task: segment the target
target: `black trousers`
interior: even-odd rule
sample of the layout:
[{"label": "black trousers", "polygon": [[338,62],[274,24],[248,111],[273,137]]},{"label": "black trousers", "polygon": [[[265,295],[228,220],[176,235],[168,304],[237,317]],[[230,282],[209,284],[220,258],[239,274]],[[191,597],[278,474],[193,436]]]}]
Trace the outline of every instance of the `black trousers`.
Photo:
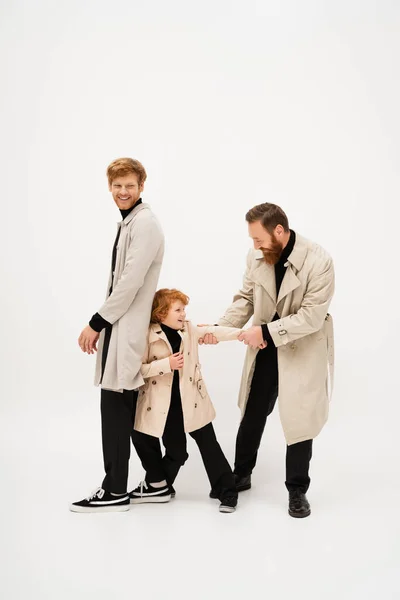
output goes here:
[{"label": "black trousers", "polygon": [[[132,440],[146,473],[146,481],[150,483],[166,480],[171,487],[179,471],[188,458],[186,435],[184,429],[183,415],[180,395],[173,392],[171,398],[171,402],[162,439],[166,451],[163,457],[159,438],[133,430]],[[227,495],[237,496],[233,472],[217,440],[214,429],[211,423],[189,434],[195,441],[198,446],[212,488],[221,500]]]},{"label": "black trousers", "polygon": [[101,389],[101,414],[104,467],[106,474],[102,485],[103,489],[113,493],[122,494],[127,491],[127,484],[132,432],[134,423],[138,393],[132,390],[124,390],[122,393]]},{"label": "black trousers", "polygon": [[[244,415],[239,427],[236,442],[235,467],[233,472],[240,476],[246,476],[251,474],[256,464],[257,456],[267,418],[273,410],[278,396],[278,373],[277,348],[270,343],[265,349],[258,352],[247,405]],[[310,485],[309,466],[312,455],[312,439],[287,446],[286,459],[286,486],[288,490],[299,490],[305,493]]]}]

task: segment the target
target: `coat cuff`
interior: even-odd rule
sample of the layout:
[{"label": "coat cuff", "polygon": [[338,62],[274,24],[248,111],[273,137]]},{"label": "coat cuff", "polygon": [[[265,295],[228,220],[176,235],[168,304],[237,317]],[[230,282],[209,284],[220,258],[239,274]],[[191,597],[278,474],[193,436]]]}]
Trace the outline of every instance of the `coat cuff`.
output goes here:
[{"label": "coat cuff", "polygon": [[157,363],[158,372],[157,375],[161,376],[172,372],[171,369],[169,357],[166,357],[166,358],[158,360]]},{"label": "coat cuff", "polygon": [[92,318],[89,323],[89,326],[95,331],[99,333],[105,328],[107,327],[111,327],[112,326],[109,322],[102,318],[100,314],[96,313]]},{"label": "coat cuff", "polygon": [[285,345],[291,341],[288,332],[282,322],[280,318],[279,320],[271,322],[267,326],[270,334],[272,338],[272,340],[276,347],[279,347]]}]

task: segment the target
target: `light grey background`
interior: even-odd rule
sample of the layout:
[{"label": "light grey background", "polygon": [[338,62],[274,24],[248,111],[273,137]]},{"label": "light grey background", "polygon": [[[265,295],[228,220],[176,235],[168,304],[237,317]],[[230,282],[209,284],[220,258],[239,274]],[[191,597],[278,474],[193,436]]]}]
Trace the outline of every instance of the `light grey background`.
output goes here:
[{"label": "light grey background", "polygon": [[[257,1],[149,2],[105,1],[33,2],[1,2],[1,87],[0,106],[2,191],[1,246],[1,423],[3,587],[6,599],[108,599],[124,594],[152,598],[241,598],[246,594],[280,598],[398,598],[399,538],[399,394],[397,381],[399,357],[398,264],[400,6],[396,1]],[[67,503],[85,496],[102,481],[98,391],[92,385],[95,359],[79,352],[77,335],[103,302],[118,213],[107,190],[105,170],[110,161],[122,155],[141,159],[149,174],[143,199],[150,203],[162,222],[168,244],[159,286],[178,287],[191,297],[189,316],[195,322],[214,322],[224,311],[241,282],[249,242],[244,215],[255,204],[269,200],[283,206],[294,229],[324,246],[335,258],[338,288],[332,307],[336,329],[336,386],[329,424],[315,443],[311,486],[312,518],[300,523],[287,518],[284,479],[284,442],[277,414],[271,418],[254,477],[254,489],[242,497],[237,514],[223,517],[207,497],[208,485],[196,448],[189,442],[190,459],[180,475],[177,500],[165,506],[134,507],[128,515],[71,515]],[[231,461],[239,415],[236,403],[244,346],[233,343],[200,350],[204,373],[217,410],[216,430]],[[131,486],[143,475],[135,456],[131,457]]]}]

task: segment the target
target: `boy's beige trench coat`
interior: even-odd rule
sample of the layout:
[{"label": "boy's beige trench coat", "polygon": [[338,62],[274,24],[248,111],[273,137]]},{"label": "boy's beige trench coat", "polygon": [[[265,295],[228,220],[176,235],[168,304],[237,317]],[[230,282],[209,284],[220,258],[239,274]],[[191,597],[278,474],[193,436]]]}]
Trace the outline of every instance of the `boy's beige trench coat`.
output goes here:
[{"label": "boy's beige trench coat", "polygon": [[[158,221],[147,204],[143,203],[137,206],[118,226],[121,230],[117,248],[115,271],[111,273],[108,283],[106,301],[98,312],[106,320],[112,324],[112,331],[104,373],[102,377],[102,358],[105,329],[100,333],[96,364],[95,383],[103,388],[120,392],[139,388],[144,382],[140,371],[154,296],[158,281],[164,253],[164,236]],[[113,282],[112,295],[107,294]]]},{"label": "boy's beige trench coat", "polygon": [[[146,384],[140,389],[137,404],[134,428],[138,431],[160,438],[163,434],[170,404],[173,379],[173,373],[170,367],[169,357],[172,353],[172,349],[165,334],[160,325],[154,324],[149,327],[147,346],[143,359],[141,372]],[[181,333],[182,341],[180,350],[184,357],[184,366],[179,372],[181,398],[185,432],[195,431],[211,422],[215,416],[215,411],[202,376],[198,350],[198,339],[207,333],[213,333],[219,341],[225,341],[236,340],[241,333],[241,329],[214,326],[204,327],[197,327],[187,320]]]},{"label": "boy's beige trench coat", "polygon": [[[333,366],[334,358],[332,317],[327,313],[334,291],[334,269],[332,259],[324,249],[296,234],[296,242],[287,262],[288,266],[277,299],[274,267],[265,262],[262,251],[252,250],[248,253],[247,266],[242,289],[238,293],[218,325],[242,328],[253,315],[253,325],[267,324],[273,340],[278,350],[279,392],[278,403],[281,422],[288,445],[315,438],[324,426],[328,416],[330,393],[333,383]],[[239,405],[243,417],[248,398],[258,350],[249,347],[246,355],[239,395]],[[281,319],[271,322],[276,312]]]}]

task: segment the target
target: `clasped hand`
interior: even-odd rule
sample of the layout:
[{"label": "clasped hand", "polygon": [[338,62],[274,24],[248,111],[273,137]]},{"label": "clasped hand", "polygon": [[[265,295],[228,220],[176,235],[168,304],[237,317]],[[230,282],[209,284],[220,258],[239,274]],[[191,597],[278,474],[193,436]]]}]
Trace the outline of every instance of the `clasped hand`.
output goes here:
[{"label": "clasped hand", "polygon": [[[266,348],[267,344],[263,338],[262,330],[261,326],[252,326],[252,327],[243,332],[238,336],[238,340],[243,342],[254,349],[262,349]],[[213,345],[218,343],[217,339],[212,333],[207,333],[204,337],[199,339],[199,344]],[[206,325],[200,323],[199,327],[206,326]]]}]

